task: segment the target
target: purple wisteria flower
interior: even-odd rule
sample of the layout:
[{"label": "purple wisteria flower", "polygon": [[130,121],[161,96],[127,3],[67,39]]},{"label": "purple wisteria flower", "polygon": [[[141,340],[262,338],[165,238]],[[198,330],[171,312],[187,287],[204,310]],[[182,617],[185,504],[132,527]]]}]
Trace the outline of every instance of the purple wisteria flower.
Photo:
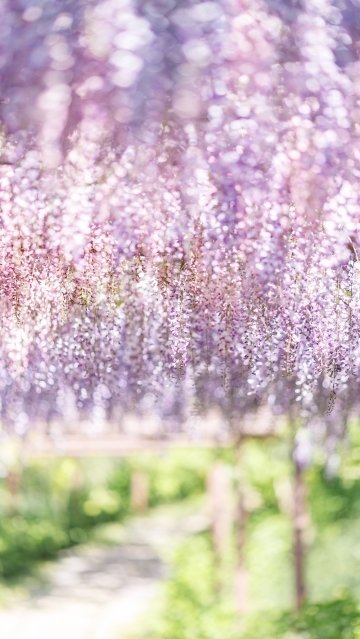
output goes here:
[{"label": "purple wisteria flower", "polygon": [[[89,2],[4,0],[0,8],[0,261],[1,318],[0,377],[1,418],[23,432],[34,419],[62,417],[68,402],[83,416],[97,410],[110,417],[118,411],[157,412],[170,430],[199,415],[219,410],[233,429],[239,429],[243,415],[266,402],[276,414],[294,412],[317,433],[320,419],[336,438],[344,432],[337,425],[356,407],[360,365],[360,60],[360,26],[357,0],[286,2],[258,0],[195,1],[155,0],[93,0]],[[342,419],[332,418],[332,407]]]}]

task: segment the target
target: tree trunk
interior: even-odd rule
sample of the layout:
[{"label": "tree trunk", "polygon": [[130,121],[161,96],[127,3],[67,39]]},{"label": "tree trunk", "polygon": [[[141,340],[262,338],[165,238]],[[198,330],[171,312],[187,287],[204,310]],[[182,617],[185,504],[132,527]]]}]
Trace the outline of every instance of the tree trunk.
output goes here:
[{"label": "tree trunk", "polygon": [[305,497],[305,487],[302,470],[299,463],[295,459],[294,464],[295,469],[294,478],[294,511],[293,516],[294,538],[295,587],[296,608],[299,610],[303,604],[306,596],[305,583],[305,554],[303,536],[303,532],[306,522]]}]

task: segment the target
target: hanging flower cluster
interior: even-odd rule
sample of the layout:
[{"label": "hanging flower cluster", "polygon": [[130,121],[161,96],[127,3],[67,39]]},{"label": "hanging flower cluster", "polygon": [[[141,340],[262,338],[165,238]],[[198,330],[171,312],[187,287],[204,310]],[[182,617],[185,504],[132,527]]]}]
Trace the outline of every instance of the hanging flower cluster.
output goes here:
[{"label": "hanging flower cluster", "polygon": [[118,405],[125,411],[156,412],[175,427],[190,416],[217,406],[235,425],[239,415],[265,399],[276,413],[286,412],[296,399],[302,416],[313,421],[336,405],[343,415],[356,401],[356,386],[360,376],[360,60],[360,28],[355,0],[308,0],[291,4],[266,0],[182,1],[168,0],[94,0],[86,3],[52,0],[37,3],[3,0],[0,10],[0,116],[3,126],[0,143],[0,319],[0,395],[2,420],[14,423],[20,433],[38,416],[63,415],[69,397],[80,412],[110,413]]}]

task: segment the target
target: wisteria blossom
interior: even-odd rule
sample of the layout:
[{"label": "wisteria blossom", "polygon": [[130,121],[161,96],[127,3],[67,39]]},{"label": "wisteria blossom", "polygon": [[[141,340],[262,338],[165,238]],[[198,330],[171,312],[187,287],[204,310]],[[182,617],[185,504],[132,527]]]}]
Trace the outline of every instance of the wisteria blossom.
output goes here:
[{"label": "wisteria blossom", "polygon": [[69,396],[79,414],[109,414],[119,406],[123,412],[158,413],[166,427],[178,429],[191,416],[219,409],[233,429],[239,428],[242,416],[257,404],[267,402],[276,414],[292,410],[315,429],[321,417],[334,438],[342,436],[333,415],[346,416],[356,405],[360,372],[360,60],[360,14],[357,0],[306,0],[299,2],[256,0],[193,1],[189,0],[93,0],[89,2],[3,0],[0,9],[0,208],[1,312],[0,384],[1,418],[22,434],[37,417],[63,416]]}]

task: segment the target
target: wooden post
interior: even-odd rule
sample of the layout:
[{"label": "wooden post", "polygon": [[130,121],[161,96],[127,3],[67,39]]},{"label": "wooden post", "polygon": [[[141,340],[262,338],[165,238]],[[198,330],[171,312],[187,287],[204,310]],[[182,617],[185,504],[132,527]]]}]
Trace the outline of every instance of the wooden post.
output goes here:
[{"label": "wooden post", "polygon": [[215,558],[216,580],[216,588],[218,592],[222,589],[221,574],[225,552],[230,539],[233,515],[232,512],[232,501],[231,478],[228,466],[221,463],[216,463],[210,470],[208,477],[208,481],[207,486],[210,504],[211,520],[211,526]]},{"label": "wooden post", "polygon": [[134,470],[132,474],[131,480],[131,484],[130,505],[132,511],[138,513],[146,511],[148,507],[149,503],[149,479],[148,475],[145,471],[139,470]]},{"label": "wooden post", "polygon": [[245,561],[246,526],[247,518],[247,513],[245,505],[244,497],[243,474],[242,470],[241,447],[241,442],[238,443],[238,452],[237,456],[239,477],[237,504],[237,564],[235,580],[236,596],[237,608],[240,613],[245,613],[248,609],[248,582]]},{"label": "wooden post", "polygon": [[18,499],[18,495],[20,484],[20,473],[13,468],[9,470],[6,478],[6,482],[9,493],[9,516],[11,517],[17,515]]},{"label": "wooden post", "polygon": [[295,579],[295,597],[296,609],[299,610],[303,604],[306,596],[305,581],[305,553],[303,535],[303,531],[306,524],[305,493],[305,486],[303,478],[303,472],[298,461],[295,458],[294,463],[294,504],[293,517],[294,539],[294,557]]},{"label": "wooden post", "polygon": [[243,493],[240,486],[238,498],[237,513],[237,557],[236,580],[236,598],[238,611],[241,613],[245,613],[248,608],[248,591],[247,574],[245,564],[245,553],[246,531],[246,524],[247,514],[244,503]]}]

